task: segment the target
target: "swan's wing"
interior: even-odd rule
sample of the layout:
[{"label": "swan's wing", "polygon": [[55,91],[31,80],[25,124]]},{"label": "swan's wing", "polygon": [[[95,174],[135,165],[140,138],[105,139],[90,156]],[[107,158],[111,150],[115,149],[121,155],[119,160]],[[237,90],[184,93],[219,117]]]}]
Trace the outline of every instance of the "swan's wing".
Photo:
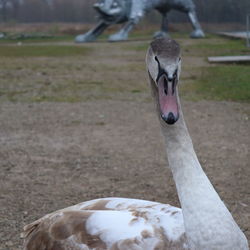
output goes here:
[{"label": "swan's wing", "polygon": [[82,203],[76,205],[47,215],[36,221],[24,227],[24,231],[22,235],[24,238],[24,250],[66,250],[70,249],[77,250],[85,250],[92,249],[100,250],[104,249],[117,250],[131,250],[176,249],[187,249],[186,240],[184,230],[182,214],[180,209],[167,205],[146,201],[132,199],[112,198],[105,198]]}]

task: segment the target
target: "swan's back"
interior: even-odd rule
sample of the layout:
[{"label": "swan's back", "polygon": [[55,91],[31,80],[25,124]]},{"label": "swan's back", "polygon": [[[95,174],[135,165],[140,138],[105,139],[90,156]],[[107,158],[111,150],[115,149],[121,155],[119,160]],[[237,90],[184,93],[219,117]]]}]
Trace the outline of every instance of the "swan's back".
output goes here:
[{"label": "swan's back", "polygon": [[25,238],[25,250],[40,250],[44,249],[49,250],[83,250],[92,249],[99,250],[103,249],[118,250],[139,250],[188,249],[185,234],[181,209],[168,205],[142,200],[118,198],[104,198],[81,203],[71,207],[51,213],[28,225],[24,229],[23,237]]}]

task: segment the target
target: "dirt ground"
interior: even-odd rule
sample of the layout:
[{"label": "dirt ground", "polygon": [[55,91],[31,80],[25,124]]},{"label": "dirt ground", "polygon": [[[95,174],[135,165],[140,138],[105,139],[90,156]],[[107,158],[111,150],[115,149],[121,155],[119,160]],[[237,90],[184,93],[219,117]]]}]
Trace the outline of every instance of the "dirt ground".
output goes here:
[{"label": "dirt ground", "polygon": [[[23,226],[49,212],[87,200],[102,197],[127,197],[151,200],[179,206],[178,199],[171,173],[167,165],[163,140],[146,81],[146,73],[142,65],[138,78],[145,86],[146,91],[141,93],[134,93],[133,98],[129,97],[127,92],[121,93],[113,92],[110,98],[90,98],[83,101],[74,103],[60,102],[46,102],[36,103],[20,101],[16,103],[3,101],[0,106],[0,250],[21,249],[21,240],[19,236]],[[237,222],[250,240],[250,157],[249,152],[250,140],[249,136],[250,126],[249,118],[250,114],[250,105],[242,103],[205,101],[194,102],[183,99],[182,104],[185,117],[200,161],[205,171],[221,197],[230,210]],[[103,44],[103,49],[95,53],[101,57],[97,59],[92,55],[87,58],[88,64],[116,64],[122,58],[107,56],[107,48],[111,52],[112,45]],[[125,79],[136,78],[136,74],[132,71],[117,76],[118,72],[113,72],[118,82]],[[142,51],[139,58],[129,54],[124,60],[134,64],[143,60],[144,51]],[[186,59],[186,64],[192,64],[192,67],[206,63],[199,57]],[[185,79],[189,77],[188,68],[184,66],[183,73]],[[81,66],[81,74],[83,78],[88,76],[85,68]],[[109,76],[104,74],[102,78],[107,82]],[[99,47],[100,43],[87,46]],[[80,59],[71,60],[80,63]],[[72,79],[78,75],[72,74]],[[120,63],[121,70],[124,65]],[[115,48],[113,53],[117,52]]]}]

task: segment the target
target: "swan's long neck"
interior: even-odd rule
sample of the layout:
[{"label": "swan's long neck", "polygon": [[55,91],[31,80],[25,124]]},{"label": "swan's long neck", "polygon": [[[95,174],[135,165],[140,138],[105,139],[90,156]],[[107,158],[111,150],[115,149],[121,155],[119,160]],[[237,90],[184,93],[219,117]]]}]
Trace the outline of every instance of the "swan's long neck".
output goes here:
[{"label": "swan's long neck", "polygon": [[173,125],[168,125],[161,121],[162,130],[165,137],[167,153],[169,164],[172,171],[183,213],[185,229],[186,233],[191,249],[200,249],[204,250],[209,249],[228,249],[248,249],[245,237],[233,219],[230,213],[220,198],[202,169],[197,157],[180,108],[180,119]]}]

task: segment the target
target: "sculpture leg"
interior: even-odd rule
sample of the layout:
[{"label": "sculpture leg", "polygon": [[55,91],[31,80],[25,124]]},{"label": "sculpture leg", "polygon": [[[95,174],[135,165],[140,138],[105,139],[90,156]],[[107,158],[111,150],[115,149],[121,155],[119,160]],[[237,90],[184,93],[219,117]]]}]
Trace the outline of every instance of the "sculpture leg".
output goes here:
[{"label": "sculpture leg", "polygon": [[100,21],[96,27],[88,31],[87,33],[78,35],[75,38],[75,42],[78,43],[90,42],[95,41],[100,34],[110,25],[102,21]]},{"label": "sculpture leg", "polygon": [[205,36],[205,35],[198,21],[198,19],[195,11],[193,10],[191,11],[189,11],[188,14],[189,18],[194,29],[191,33],[190,36],[192,38],[204,38]]},{"label": "sculpture leg", "polygon": [[162,14],[162,19],[161,30],[154,33],[154,37],[155,39],[160,38],[169,37],[168,28],[168,21],[167,12]]},{"label": "sculpture leg", "polygon": [[118,32],[114,34],[109,37],[109,41],[113,42],[127,40],[129,32],[131,31],[138,21],[136,21],[133,19],[131,20],[129,20]]},{"label": "sculpture leg", "polygon": [[[130,7],[129,13],[127,17],[128,18],[128,22],[123,26],[121,30],[114,34],[109,37],[109,41],[116,41],[127,40],[129,32],[133,29],[133,28],[145,14],[144,11],[145,5],[144,1],[140,0],[130,0],[131,4],[131,9]],[[130,2],[128,0],[126,1]]]}]

